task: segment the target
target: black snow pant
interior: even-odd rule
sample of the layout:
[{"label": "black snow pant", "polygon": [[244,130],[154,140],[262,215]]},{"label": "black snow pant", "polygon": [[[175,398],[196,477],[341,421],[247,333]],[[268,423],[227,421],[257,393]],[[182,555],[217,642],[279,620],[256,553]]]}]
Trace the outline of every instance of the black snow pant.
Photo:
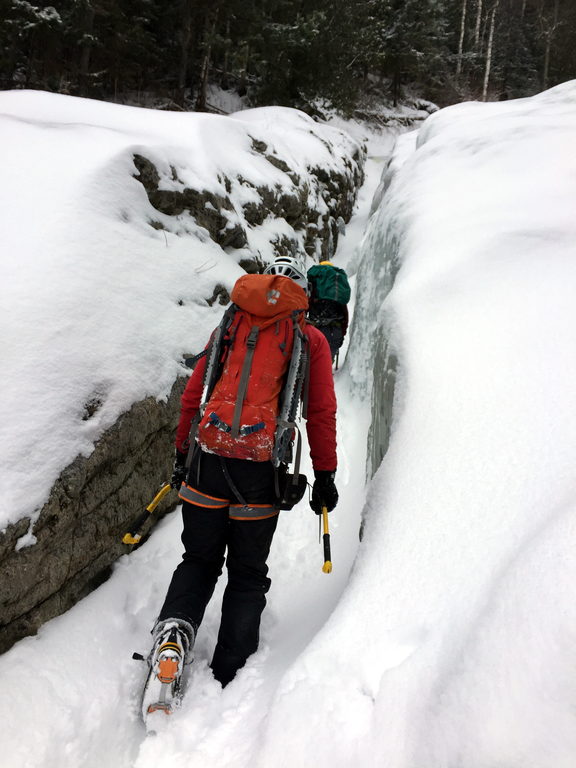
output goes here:
[{"label": "black snow pant", "polygon": [[333,364],[339,350],[343,343],[344,335],[341,325],[324,325],[319,326],[319,330],[323,333],[327,340],[329,345]]},{"label": "black snow pant", "polygon": [[[275,497],[274,469],[271,463],[222,458],[197,450],[190,469],[187,483],[182,486],[181,495],[185,497],[182,507],[183,527],[182,540],[185,550],[182,561],[175,570],[158,620],[182,617],[198,630],[226,558],[228,578],[223,598],[219,634],[211,665],[215,677],[224,687],[233,679],[237,671],[258,648],[260,619],[271,583],[266,563],[278,519]],[[241,506],[230,486],[222,466],[222,460],[236,489],[248,505],[254,505],[251,517],[246,518],[247,510]]]}]

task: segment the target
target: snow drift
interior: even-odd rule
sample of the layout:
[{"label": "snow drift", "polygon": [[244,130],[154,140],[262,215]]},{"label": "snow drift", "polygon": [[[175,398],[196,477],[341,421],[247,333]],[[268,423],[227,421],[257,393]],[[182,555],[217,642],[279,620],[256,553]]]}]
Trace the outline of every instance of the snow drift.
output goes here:
[{"label": "snow drift", "polygon": [[[257,765],[385,765],[391,768],[420,768],[424,766],[572,768],[576,751],[576,687],[573,682],[575,609],[572,586],[576,575],[576,405],[572,383],[576,375],[576,152],[576,82],[571,82],[530,99],[498,104],[464,104],[440,111],[426,121],[410,153],[403,138],[398,151],[402,158],[368,230],[360,269],[354,333],[349,352],[350,370],[358,376],[366,361],[365,331],[380,327],[399,362],[390,448],[370,488],[363,540],[349,586],[327,626],[285,676],[278,691]],[[387,273],[398,269],[396,281],[384,303]],[[313,712],[302,735],[300,711]],[[374,387],[377,391],[383,370],[375,367]],[[274,762],[282,743],[282,761]]]}]

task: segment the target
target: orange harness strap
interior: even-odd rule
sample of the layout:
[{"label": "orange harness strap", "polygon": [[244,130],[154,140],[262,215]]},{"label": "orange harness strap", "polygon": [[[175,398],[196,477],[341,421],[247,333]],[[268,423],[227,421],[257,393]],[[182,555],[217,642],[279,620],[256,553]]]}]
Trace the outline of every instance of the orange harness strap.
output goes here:
[{"label": "orange harness strap", "polygon": [[271,504],[248,504],[244,505],[237,503],[231,504],[230,500],[211,496],[200,491],[183,482],[179,494],[179,498],[196,506],[213,509],[222,509],[229,507],[230,518],[236,520],[260,520],[269,518],[278,514],[279,510],[277,507]]},{"label": "orange harness strap", "polygon": [[182,483],[179,493],[179,498],[197,506],[208,508],[222,509],[228,507],[230,503],[230,500],[211,496],[195,489],[191,486],[185,483]]}]

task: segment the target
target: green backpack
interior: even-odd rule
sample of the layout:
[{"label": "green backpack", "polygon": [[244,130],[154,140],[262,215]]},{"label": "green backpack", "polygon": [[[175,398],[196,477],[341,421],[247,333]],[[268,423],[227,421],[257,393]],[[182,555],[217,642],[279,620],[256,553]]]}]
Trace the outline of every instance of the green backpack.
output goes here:
[{"label": "green backpack", "polygon": [[350,301],[351,291],[346,272],[342,269],[333,265],[323,264],[313,265],[308,271],[307,277],[312,286],[312,297],[316,299],[325,299],[337,302],[342,304],[346,304]]}]

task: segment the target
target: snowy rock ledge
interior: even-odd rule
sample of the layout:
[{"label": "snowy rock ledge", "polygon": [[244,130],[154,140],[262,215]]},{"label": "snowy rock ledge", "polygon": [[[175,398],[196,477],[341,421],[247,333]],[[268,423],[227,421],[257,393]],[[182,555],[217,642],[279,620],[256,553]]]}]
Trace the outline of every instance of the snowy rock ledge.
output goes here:
[{"label": "snowy rock ledge", "polygon": [[[15,640],[32,633],[47,620],[63,612],[106,579],[113,561],[130,550],[120,541],[129,525],[145,508],[162,482],[170,476],[172,465],[174,424],[185,379],[179,378],[165,403],[150,397],[137,403],[103,434],[89,458],[79,457],[65,469],[52,488],[48,502],[42,508],[35,524],[27,517],[9,526],[0,538],[2,625],[0,632],[0,652],[6,650]],[[168,505],[165,501],[156,514],[165,512]]]},{"label": "snowy rock ledge", "polygon": [[45,93],[14,91],[0,93],[0,146],[3,150],[3,178],[0,196],[0,256],[5,279],[2,286],[3,381],[0,402],[0,457],[3,469],[0,488],[1,651],[71,605],[100,581],[117,557],[127,551],[120,539],[169,475],[179,398],[187,372],[182,358],[200,351],[217,322],[234,281],[245,271],[257,271],[278,254],[305,250],[311,263],[331,254],[343,223],[349,219],[363,174],[364,149],[347,134],[288,108],[263,108],[226,116],[159,112]]}]

